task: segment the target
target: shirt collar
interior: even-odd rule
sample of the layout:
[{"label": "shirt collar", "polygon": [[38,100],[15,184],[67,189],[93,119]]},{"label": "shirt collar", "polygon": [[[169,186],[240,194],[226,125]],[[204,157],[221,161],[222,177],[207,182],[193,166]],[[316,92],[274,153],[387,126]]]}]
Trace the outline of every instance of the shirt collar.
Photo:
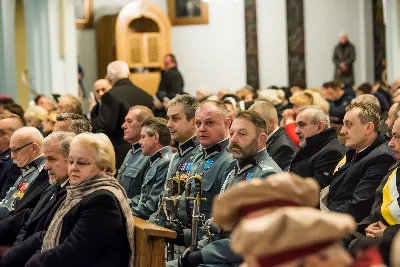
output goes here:
[{"label": "shirt collar", "polygon": [[266,148],[264,147],[253,155],[239,162],[240,161],[237,161],[236,172],[237,175],[239,175],[252,168],[256,166],[258,163],[259,154],[266,150]]},{"label": "shirt collar", "polygon": [[279,129],[279,127],[276,128],[276,129],[267,136],[267,142]]},{"label": "shirt collar", "polygon": [[229,143],[229,138],[225,138],[225,139],[210,147],[206,148],[202,148],[204,157],[204,159],[207,159],[215,155],[220,153],[226,148],[228,143]]},{"label": "shirt collar", "polygon": [[182,157],[194,148],[199,144],[199,142],[196,136],[193,136],[193,137],[189,139],[183,143],[178,145],[178,146],[177,150],[180,157]]},{"label": "shirt collar", "polygon": [[141,146],[139,142],[134,143],[136,144],[132,144],[132,154],[134,154],[140,150],[141,148]]}]

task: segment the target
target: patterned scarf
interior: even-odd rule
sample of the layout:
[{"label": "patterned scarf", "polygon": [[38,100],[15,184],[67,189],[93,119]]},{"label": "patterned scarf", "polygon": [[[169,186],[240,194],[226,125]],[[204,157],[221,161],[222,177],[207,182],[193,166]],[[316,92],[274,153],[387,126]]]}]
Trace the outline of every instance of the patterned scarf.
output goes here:
[{"label": "patterned scarf", "polygon": [[99,174],[88,179],[77,185],[67,187],[67,196],[63,203],[61,204],[53,218],[44,238],[42,248],[42,252],[58,247],[64,216],[85,197],[98,190],[108,190],[117,198],[126,220],[127,235],[130,245],[131,252],[130,257],[129,266],[134,267],[134,220],[127,200],[127,196],[125,191],[115,178],[104,174]]}]

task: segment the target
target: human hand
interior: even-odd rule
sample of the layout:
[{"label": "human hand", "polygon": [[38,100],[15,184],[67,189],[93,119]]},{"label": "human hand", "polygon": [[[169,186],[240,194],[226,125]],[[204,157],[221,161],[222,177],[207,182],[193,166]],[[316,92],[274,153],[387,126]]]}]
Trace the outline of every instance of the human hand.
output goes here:
[{"label": "human hand", "polygon": [[372,238],[381,239],[383,238],[383,234],[387,227],[388,226],[384,225],[381,221],[377,222],[376,222],[368,226],[365,231],[366,231],[366,236]]}]

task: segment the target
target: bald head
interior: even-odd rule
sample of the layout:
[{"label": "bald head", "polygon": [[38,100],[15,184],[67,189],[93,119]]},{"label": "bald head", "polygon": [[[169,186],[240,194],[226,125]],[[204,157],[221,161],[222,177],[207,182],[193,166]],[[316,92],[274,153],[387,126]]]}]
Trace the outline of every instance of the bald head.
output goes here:
[{"label": "bald head", "polygon": [[15,131],[19,129],[24,126],[23,125],[21,119],[18,116],[9,118],[1,119],[0,122],[0,153],[3,153],[9,149],[11,136],[12,136]]},{"label": "bald head", "polygon": [[278,126],[278,117],[276,109],[270,102],[264,101],[259,101],[251,106],[249,109],[250,111],[254,111],[256,112],[266,121],[268,132],[267,134],[269,134],[275,130]]},{"label": "bald head", "polygon": [[97,101],[100,102],[103,95],[110,90],[112,86],[111,86],[110,82],[106,79],[100,79],[96,81],[93,86],[93,91]]},{"label": "bald head", "polygon": [[111,82],[109,83],[113,84],[117,81],[124,78],[128,78],[130,73],[129,67],[127,63],[123,61],[114,61],[109,64],[107,68],[107,79]]},{"label": "bald head", "polygon": [[36,158],[43,154],[42,146],[43,140],[43,135],[36,128],[32,127],[24,127],[15,131],[10,140],[11,156],[15,164],[19,167],[23,167]]}]

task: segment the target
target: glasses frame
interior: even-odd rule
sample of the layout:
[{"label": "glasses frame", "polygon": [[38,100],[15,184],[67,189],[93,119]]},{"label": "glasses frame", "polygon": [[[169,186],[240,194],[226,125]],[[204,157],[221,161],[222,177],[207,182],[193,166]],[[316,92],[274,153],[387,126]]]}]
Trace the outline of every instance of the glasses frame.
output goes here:
[{"label": "glasses frame", "polygon": [[18,151],[25,147],[28,147],[26,146],[33,144],[37,144],[34,142],[30,142],[32,143],[29,143],[25,145],[15,149],[11,149],[10,147],[11,154],[12,152],[15,156],[16,155]]}]

